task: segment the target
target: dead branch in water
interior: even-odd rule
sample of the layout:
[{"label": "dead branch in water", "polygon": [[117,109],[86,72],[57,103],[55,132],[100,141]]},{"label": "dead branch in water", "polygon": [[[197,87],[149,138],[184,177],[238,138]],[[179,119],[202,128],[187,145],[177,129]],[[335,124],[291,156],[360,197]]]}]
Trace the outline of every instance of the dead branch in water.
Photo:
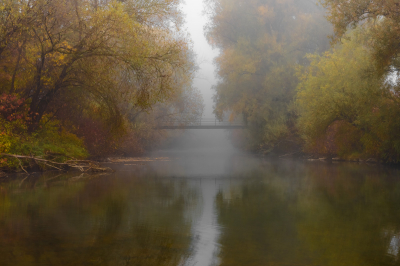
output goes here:
[{"label": "dead branch in water", "polygon": [[54,161],[32,156],[28,156],[11,154],[0,153],[0,156],[11,157],[17,159],[22,170],[27,173],[27,172],[22,165],[20,158],[21,159],[33,160],[36,163],[41,163],[46,166],[60,170],[67,170],[71,168],[80,170],[82,172],[86,172],[90,171],[95,172],[104,172],[113,171],[107,167],[103,167],[98,163],[94,161],[86,160],[69,160],[62,163],[56,162]]}]

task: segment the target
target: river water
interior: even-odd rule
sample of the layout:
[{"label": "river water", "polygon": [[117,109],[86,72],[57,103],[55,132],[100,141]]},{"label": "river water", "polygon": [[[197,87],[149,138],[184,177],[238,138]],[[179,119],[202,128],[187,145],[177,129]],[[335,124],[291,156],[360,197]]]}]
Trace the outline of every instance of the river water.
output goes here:
[{"label": "river water", "polygon": [[112,173],[93,175],[74,173],[63,174],[50,172],[43,175],[17,176],[15,180],[0,183],[0,265],[181,265],[185,266],[236,265],[336,265],[400,265],[400,171],[394,168],[366,164],[311,162],[296,160],[270,160],[242,153],[231,146],[223,130],[208,136],[206,132],[190,132],[176,148],[161,150],[142,158],[125,159],[111,165],[118,171]]}]

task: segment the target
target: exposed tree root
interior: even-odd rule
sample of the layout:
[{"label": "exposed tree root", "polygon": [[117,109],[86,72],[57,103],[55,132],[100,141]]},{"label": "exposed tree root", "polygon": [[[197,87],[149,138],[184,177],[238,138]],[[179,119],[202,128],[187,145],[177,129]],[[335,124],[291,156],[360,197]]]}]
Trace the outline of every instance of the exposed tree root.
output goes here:
[{"label": "exposed tree root", "polygon": [[11,154],[0,153],[0,157],[2,156],[7,157],[11,157],[17,159],[21,168],[24,172],[28,174],[28,172],[23,166],[21,160],[22,159],[30,160],[39,165],[41,164],[54,169],[66,171],[70,169],[77,169],[83,172],[108,172],[113,171],[107,167],[103,167],[98,163],[94,161],[86,160],[69,160],[62,163],[56,162],[54,161],[32,156],[28,156]]}]

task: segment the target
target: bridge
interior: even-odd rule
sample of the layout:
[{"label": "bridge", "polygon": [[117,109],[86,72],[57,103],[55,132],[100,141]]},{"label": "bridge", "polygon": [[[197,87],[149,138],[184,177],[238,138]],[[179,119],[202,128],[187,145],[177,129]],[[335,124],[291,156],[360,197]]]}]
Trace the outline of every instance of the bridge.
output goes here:
[{"label": "bridge", "polygon": [[247,127],[244,123],[236,122],[219,121],[219,120],[212,118],[213,119],[207,118],[202,118],[201,120],[191,121],[174,120],[162,121],[157,127],[156,125],[156,129],[242,129]]}]

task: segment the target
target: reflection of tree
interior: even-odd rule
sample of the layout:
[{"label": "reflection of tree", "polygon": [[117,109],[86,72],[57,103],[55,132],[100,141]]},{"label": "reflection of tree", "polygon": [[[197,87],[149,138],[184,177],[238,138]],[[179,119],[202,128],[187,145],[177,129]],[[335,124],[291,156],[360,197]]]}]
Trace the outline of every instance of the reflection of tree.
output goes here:
[{"label": "reflection of tree", "polygon": [[33,190],[16,189],[11,185],[0,193],[0,231],[0,265],[6,265],[178,265],[190,254],[191,226],[185,213],[194,198],[191,191],[183,184],[171,181],[146,180],[131,177],[122,179],[109,176],[82,182],[71,183],[67,186],[63,185],[44,187],[39,185]]},{"label": "reflection of tree", "polygon": [[400,265],[400,212],[398,208],[400,201],[400,183],[392,178],[397,171],[354,165],[325,165],[319,164],[309,165],[303,168],[292,168],[288,171],[288,165],[277,164],[268,168],[268,172],[253,173],[254,177],[243,181],[238,191],[229,196],[222,192],[218,194],[216,202],[219,223],[223,229],[220,238],[220,256],[221,265],[360,265]]},{"label": "reflection of tree", "polygon": [[316,264],[333,265],[398,265],[400,261],[397,255],[399,246],[394,246],[393,242],[400,232],[400,213],[398,207],[400,200],[400,183],[387,177],[393,175],[389,170],[370,169],[358,166],[351,166],[336,167],[321,169],[313,169],[308,173],[313,184],[313,188],[308,195],[302,196],[299,205],[299,209],[302,214],[303,219],[298,225],[299,234],[310,249],[314,252]]},{"label": "reflection of tree", "polygon": [[284,191],[276,187],[275,184],[263,182],[262,180],[253,180],[243,184],[240,192],[229,201],[223,199],[224,195],[220,192],[217,196],[218,219],[223,228],[220,238],[220,255],[221,265],[301,265],[301,262],[307,262],[307,258],[305,254],[302,250],[302,246],[296,235],[296,216],[292,209],[292,201]]}]

